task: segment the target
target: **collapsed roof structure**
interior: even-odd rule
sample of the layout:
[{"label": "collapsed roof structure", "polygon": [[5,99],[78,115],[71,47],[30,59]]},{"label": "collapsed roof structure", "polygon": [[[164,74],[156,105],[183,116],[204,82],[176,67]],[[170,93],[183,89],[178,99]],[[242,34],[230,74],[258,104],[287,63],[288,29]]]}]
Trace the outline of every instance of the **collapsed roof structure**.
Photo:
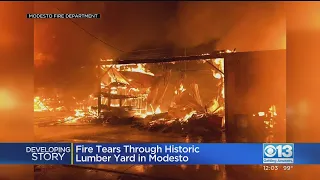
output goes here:
[{"label": "collapsed roof structure", "polygon": [[[222,118],[224,115],[224,65],[222,56],[226,53],[232,53],[233,51],[218,51],[210,54],[194,55],[189,55],[185,52],[185,56],[178,56],[170,57],[162,55],[158,57],[153,56],[149,57],[145,56],[143,58],[126,56],[127,60],[122,58],[115,60],[101,60],[98,68],[100,80],[99,91],[96,95],[98,102],[98,106],[94,107],[100,115],[124,117],[138,116],[144,118],[151,115],[160,114],[166,114],[168,119],[176,118],[182,120],[186,120],[194,114],[214,114],[221,113]],[[202,64],[209,64],[207,71],[209,75],[210,79],[215,79],[219,80],[218,87],[219,94],[215,95],[214,90],[210,89],[209,94],[212,94],[204,102],[200,94],[199,86],[196,80],[201,80],[194,77],[192,82],[185,81],[183,77],[174,80],[174,87],[170,87],[169,79],[174,79],[171,74],[175,71],[183,72],[190,71],[197,71],[197,69],[193,70],[184,69],[183,67],[179,67],[178,63],[182,63],[191,61]],[[149,70],[153,66],[150,64],[157,64],[153,72]],[[207,85],[212,86],[209,82],[203,82]],[[170,95],[169,99],[165,97]],[[222,122],[217,124],[225,124]]]}]

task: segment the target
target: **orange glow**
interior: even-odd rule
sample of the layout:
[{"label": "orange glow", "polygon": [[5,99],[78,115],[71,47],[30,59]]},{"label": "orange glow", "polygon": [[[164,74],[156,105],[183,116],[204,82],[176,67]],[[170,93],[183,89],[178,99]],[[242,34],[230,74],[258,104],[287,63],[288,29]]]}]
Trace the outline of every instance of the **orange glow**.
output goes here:
[{"label": "orange glow", "polygon": [[34,97],[34,110],[35,112],[48,111],[49,110],[43,103],[42,101],[41,103],[40,97]]},{"label": "orange glow", "polygon": [[14,98],[12,94],[6,90],[0,90],[0,110],[4,110],[13,109],[16,105],[16,103]]},{"label": "orange glow", "polygon": [[265,116],[265,112],[258,112],[258,115],[261,116]]},{"label": "orange glow", "polygon": [[[138,64],[134,66],[130,65],[116,65],[114,66],[117,71],[123,71],[134,72],[138,72],[143,74],[147,74],[151,76],[154,76],[154,74],[145,68],[146,64]],[[102,67],[105,69],[107,69],[111,66],[109,65],[104,65]]]},{"label": "orange glow", "polygon": [[[217,59],[213,59],[212,61],[215,65],[221,72],[217,72],[214,70],[212,70],[213,76],[215,78],[219,80],[219,84],[218,85],[220,89],[219,95],[218,96],[216,100],[215,98],[211,104],[209,104],[208,112],[213,113],[223,112],[225,108],[224,109],[224,104],[218,103],[225,98],[224,78],[223,71],[224,73],[224,59],[222,58],[215,58]],[[227,52],[232,52],[227,50]]]},{"label": "orange glow", "polygon": [[155,111],[155,114],[160,114],[161,112],[160,106],[159,105]]},{"label": "orange glow", "polygon": [[277,116],[276,108],[275,105],[273,105],[269,108],[269,112],[271,115],[271,117]]},{"label": "orange glow", "polygon": [[109,105],[112,107],[120,107],[120,104],[118,103],[113,103]]},{"label": "orange glow", "polygon": [[222,77],[223,76],[219,73],[215,73],[213,70],[213,76],[217,79],[221,79]]},{"label": "orange glow", "polygon": [[180,88],[178,89],[182,92],[181,93],[185,91],[186,90],[183,85],[184,84],[180,84]]},{"label": "orange glow", "polygon": [[146,71],[145,66],[146,65],[139,64],[138,63],[137,68],[132,68],[131,71],[134,72],[138,72],[151,75],[154,76],[154,74],[148,71]]},{"label": "orange glow", "polygon": [[214,62],[223,73],[224,71],[224,58],[218,58],[214,59]]},{"label": "orange glow", "polygon": [[75,112],[75,116],[78,117],[84,117],[85,115],[86,114],[82,111],[84,110],[78,109],[76,109]]},{"label": "orange glow", "polygon": [[34,52],[35,56],[34,57],[34,63],[35,67],[39,67],[48,62],[53,62],[53,57],[50,56],[42,53]]},{"label": "orange glow", "polygon": [[188,121],[188,119],[192,117],[192,115],[196,113],[196,111],[191,111],[190,113],[186,114],[184,118],[183,117],[183,121]]},{"label": "orange glow", "polygon": [[178,90],[175,90],[175,94],[180,94],[185,91],[186,91],[186,90],[183,85],[182,83],[181,83]]},{"label": "orange glow", "polygon": [[217,100],[215,100],[217,99],[213,100],[213,102],[208,109],[209,112],[216,112],[218,110],[219,106],[219,104]]}]

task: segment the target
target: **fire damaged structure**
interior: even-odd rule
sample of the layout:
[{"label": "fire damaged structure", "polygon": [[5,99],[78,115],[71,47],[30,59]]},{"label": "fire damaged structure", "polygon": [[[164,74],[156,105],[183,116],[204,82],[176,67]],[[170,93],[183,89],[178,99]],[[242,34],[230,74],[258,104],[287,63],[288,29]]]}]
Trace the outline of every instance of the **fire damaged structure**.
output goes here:
[{"label": "fire damaged structure", "polygon": [[[285,120],[285,50],[238,53],[228,50],[208,54],[176,56],[164,58],[155,57],[133,58],[114,60],[102,60],[99,68],[101,83],[97,94],[98,104],[94,109],[98,110],[99,117],[111,123],[119,123],[123,121],[144,127],[150,130],[167,132],[186,131],[201,135],[211,134],[226,129],[230,137],[234,134],[242,134],[247,137],[259,137],[275,131],[283,131]],[[192,75],[191,71],[199,73],[203,72],[210,73],[210,77],[216,81],[209,82],[202,76]],[[210,90],[206,91],[202,84],[206,84]],[[174,77],[173,73],[178,73],[180,77]],[[188,80],[191,75],[193,80]]]},{"label": "fire damaged structure", "polygon": [[[99,88],[99,92],[95,95],[98,101],[98,105],[92,108],[98,111],[99,119],[105,122],[117,124],[126,123],[131,123],[135,126],[153,131],[172,132],[192,131],[192,133],[200,134],[212,132],[220,132],[224,125],[224,64],[222,56],[225,52],[216,52],[212,54],[208,54],[185,56],[177,56],[166,58],[140,58],[113,60],[102,60],[98,67],[100,83]],[[200,76],[195,74],[201,72]],[[198,129],[190,127],[199,127]]]},{"label": "fire damaged structure", "polygon": [[[77,102],[76,108],[68,116],[61,119],[58,123],[78,123],[83,121],[91,123],[107,123],[111,125],[130,125],[134,128],[165,133],[177,133],[212,138],[219,141],[226,133],[228,142],[251,141],[273,141],[273,136],[264,137],[271,134],[281,138],[276,141],[284,140],[285,128],[285,50],[279,50],[255,52],[238,52],[226,50],[208,54],[194,55],[184,52],[183,56],[160,54],[145,56],[129,56],[115,60],[102,60],[96,68],[99,81],[97,92],[89,96],[87,100]],[[35,97],[35,111],[39,112],[54,111],[60,111],[64,108],[49,104],[47,98]]]}]

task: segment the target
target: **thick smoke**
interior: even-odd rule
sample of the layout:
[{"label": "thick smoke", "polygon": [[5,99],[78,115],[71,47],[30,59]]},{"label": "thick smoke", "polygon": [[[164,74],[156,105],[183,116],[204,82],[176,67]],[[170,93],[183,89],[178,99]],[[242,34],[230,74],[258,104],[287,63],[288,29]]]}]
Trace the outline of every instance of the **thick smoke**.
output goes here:
[{"label": "thick smoke", "polygon": [[[60,13],[59,10],[63,13],[101,13],[101,19],[77,19],[73,20],[81,27],[79,27],[69,20],[64,19],[38,20],[35,21],[35,46],[40,52],[44,54],[42,49],[49,49],[53,50],[48,47],[67,46],[69,47],[59,51],[65,51],[65,53],[73,53],[71,49],[76,49],[77,53],[82,52],[84,55],[90,53],[89,60],[99,60],[99,58],[109,58],[116,57],[126,52],[152,45],[155,47],[162,46],[165,42],[166,38],[167,22],[174,9],[175,3],[149,2],[71,2],[49,3],[36,3],[36,13]],[[81,28],[85,29],[89,34],[83,31]],[[60,52],[51,52],[55,54]],[[100,42],[101,40],[107,43]]]},{"label": "thick smoke", "polygon": [[180,2],[177,16],[173,22],[171,28],[171,32],[168,37],[173,42],[180,46],[187,47],[197,46],[211,41],[216,39],[218,49],[232,49],[237,48],[238,51],[251,51],[260,50],[281,49],[285,49],[285,23],[285,12],[283,7],[283,3],[277,2]]},{"label": "thick smoke", "polygon": [[35,20],[35,49],[38,62],[48,61],[52,61],[59,58],[59,54],[71,54],[81,60],[77,57],[80,50],[84,62],[92,61],[96,61],[102,58],[116,57],[126,52],[138,49],[151,48],[161,48],[171,43],[179,47],[192,47],[210,42],[217,41],[217,49],[230,49],[237,48],[238,51],[251,51],[256,50],[279,49],[285,48],[285,21],[283,3],[277,2],[164,2],[67,2],[43,3],[37,2],[35,8],[36,13],[60,13],[59,10],[63,13],[101,13],[102,19],[76,19],[75,22],[80,26],[98,38],[108,43],[106,45],[82,30],[76,25],[69,20],[64,19],[40,20]]},{"label": "thick smoke", "polygon": [[[94,67],[100,59],[116,58],[125,53],[136,49],[147,48],[151,45],[158,47],[165,44],[166,38],[167,22],[174,9],[175,3],[149,2],[53,2],[37,2],[35,5],[35,13],[101,13],[101,19],[73,19],[74,23],[69,19],[38,19],[34,21],[35,25],[35,54],[38,58],[36,62],[40,62],[40,67],[36,69],[36,77],[35,82],[37,86],[46,86],[59,87],[73,89],[78,89],[78,91],[89,91],[82,94],[87,94],[95,87],[96,73]],[[53,79],[53,81],[48,81],[48,79]]]},{"label": "thick smoke", "polygon": [[[39,19],[34,21],[34,44],[36,63],[42,65],[41,68],[37,68],[36,83],[41,82],[45,84],[49,83],[46,79],[55,79],[49,82],[58,82],[64,86],[74,87],[76,82],[83,85],[77,89],[88,89],[95,77],[93,66],[102,58],[116,58],[125,53],[139,49],[163,48],[173,44],[177,47],[191,47],[207,43],[216,40],[217,49],[230,49],[237,48],[237,51],[248,51],[284,48],[285,36],[285,23],[281,3],[261,2],[257,3],[245,2],[35,2],[35,13],[101,13],[102,19],[74,19],[75,24],[68,19]],[[88,87],[82,86],[88,83]],[[101,40],[107,43],[100,42]]]}]

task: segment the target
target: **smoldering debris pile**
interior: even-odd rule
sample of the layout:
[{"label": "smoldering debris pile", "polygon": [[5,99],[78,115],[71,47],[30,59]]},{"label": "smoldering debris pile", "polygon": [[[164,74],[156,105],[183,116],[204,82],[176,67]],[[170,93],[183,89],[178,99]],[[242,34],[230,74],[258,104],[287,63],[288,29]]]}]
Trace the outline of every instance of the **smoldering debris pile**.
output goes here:
[{"label": "smoldering debris pile", "polygon": [[153,115],[149,116],[142,120],[133,122],[132,127],[137,128],[141,130],[146,130],[152,132],[173,133],[188,134],[200,136],[204,136],[210,134],[212,135],[217,134],[221,134],[222,128],[222,117],[214,114],[192,114],[187,118],[180,119],[178,118],[173,118],[168,115],[168,113],[162,113],[164,114]]}]

